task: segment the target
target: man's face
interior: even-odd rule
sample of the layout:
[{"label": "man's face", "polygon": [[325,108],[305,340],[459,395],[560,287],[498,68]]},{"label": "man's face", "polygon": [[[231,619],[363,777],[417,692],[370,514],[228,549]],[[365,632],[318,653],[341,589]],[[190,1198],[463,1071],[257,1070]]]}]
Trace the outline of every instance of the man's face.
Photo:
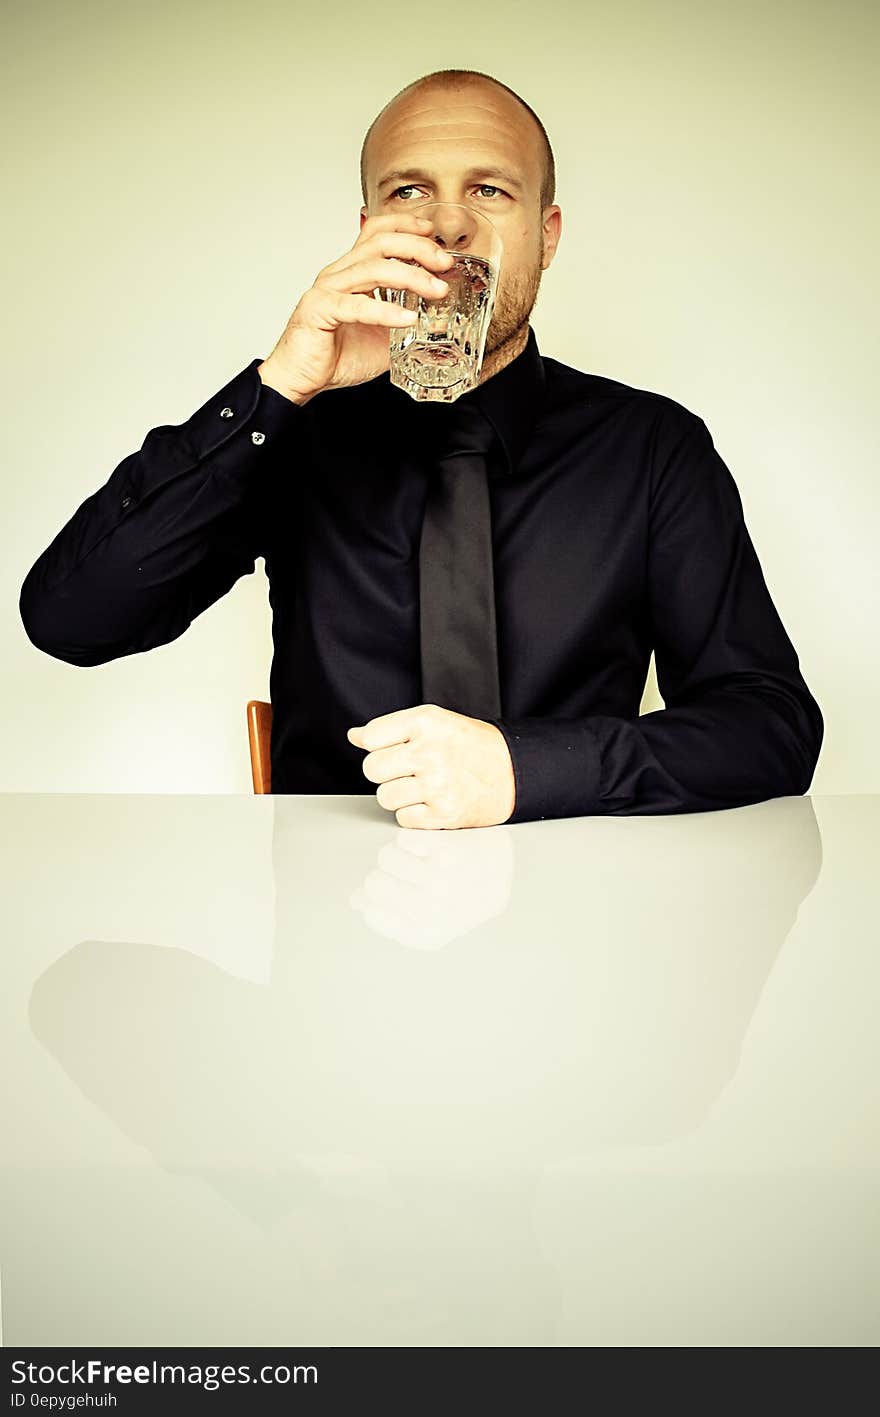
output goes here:
[{"label": "man's face", "polygon": [[[361,227],[369,216],[404,212],[408,206],[427,201],[451,202],[471,207],[491,220],[503,242],[502,271],[486,343],[487,355],[525,329],[539,289],[542,272],[551,264],[561,232],[561,209],[557,206],[540,209],[540,189],[542,172],[540,135],[528,113],[509,95],[489,83],[475,84],[447,91],[429,85],[403,97],[382,115],[372,132],[366,155],[367,206],[361,207]],[[406,170],[408,178],[389,175]]]}]

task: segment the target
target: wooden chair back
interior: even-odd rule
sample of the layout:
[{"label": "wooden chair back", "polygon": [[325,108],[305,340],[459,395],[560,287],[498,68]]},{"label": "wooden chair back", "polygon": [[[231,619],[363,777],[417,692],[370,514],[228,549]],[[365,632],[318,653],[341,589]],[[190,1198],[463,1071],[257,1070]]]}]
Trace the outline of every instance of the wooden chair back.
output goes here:
[{"label": "wooden chair back", "polygon": [[272,705],[268,702],[251,700],[247,704],[247,720],[250,756],[254,794],[271,794],[271,765],[270,748],[272,721]]}]

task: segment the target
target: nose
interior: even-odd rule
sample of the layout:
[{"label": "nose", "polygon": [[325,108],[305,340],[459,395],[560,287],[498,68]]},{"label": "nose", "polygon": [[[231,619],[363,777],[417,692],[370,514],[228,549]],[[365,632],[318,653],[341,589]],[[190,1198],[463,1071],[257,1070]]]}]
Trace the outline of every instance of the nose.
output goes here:
[{"label": "nose", "polygon": [[473,215],[464,210],[455,209],[448,212],[435,214],[430,238],[439,246],[450,251],[465,251],[475,245],[479,236],[479,224]]}]

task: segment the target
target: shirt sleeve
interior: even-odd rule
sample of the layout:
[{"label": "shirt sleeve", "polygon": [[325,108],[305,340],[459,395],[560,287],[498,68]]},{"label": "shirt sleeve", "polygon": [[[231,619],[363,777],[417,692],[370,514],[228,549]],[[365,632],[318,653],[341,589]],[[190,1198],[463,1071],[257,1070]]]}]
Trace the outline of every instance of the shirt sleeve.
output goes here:
[{"label": "shirt sleeve", "polygon": [[510,822],[579,815],[639,815],[717,810],[808,791],[825,733],[822,715],[800,672],[798,658],[769,594],[745,521],[739,491],[704,422],[697,418],[682,435],[659,440],[649,499],[647,565],[648,611],[663,709],[631,719],[598,713],[576,718],[491,719],[508,742],[517,793]]},{"label": "shirt sleeve", "polygon": [[305,409],[264,384],[257,371],[262,359],[256,358],[182,424],[157,426],[148,433],[140,449],[124,458],[103,486],[83,502],[28,571],[20,592],[19,611],[27,636],[39,650],[75,666],[93,666],[168,643],[181,635],[199,614],[225,594],[240,577],[253,572],[266,535],[270,488],[280,465],[290,477],[290,458],[280,459],[301,441]]}]

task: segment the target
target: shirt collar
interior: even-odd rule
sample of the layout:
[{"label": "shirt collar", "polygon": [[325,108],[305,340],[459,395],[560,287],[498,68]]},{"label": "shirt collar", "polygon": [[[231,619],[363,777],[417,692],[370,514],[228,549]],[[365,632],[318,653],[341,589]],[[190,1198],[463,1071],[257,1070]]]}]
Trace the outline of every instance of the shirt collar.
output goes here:
[{"label": "shirt collar", "polygon": [[390,392],[406,402],[415,417],[429,411],[453,408],[458,404],[474,403],[486,416],[494,427],[504,452],[505,471],[513,474],[522,459],[543,398],[546,376],[543,362],[533,328],[529,325],[526,345],[517,357],[497,373],[463,395],[452,405],[419,404],[403,391],[390,384],[390,375],[387,371],[381,378],[389,386]]},{"label": "shirt collar", "polygon": [[533,328],[529,325],[526,345],[519,355],[500,371],[461,397],[460,402],[473,401],[489,419],[495,428],[506,454],[508,473],[514,473],[524,454],[544,393],[545,371]]}]

